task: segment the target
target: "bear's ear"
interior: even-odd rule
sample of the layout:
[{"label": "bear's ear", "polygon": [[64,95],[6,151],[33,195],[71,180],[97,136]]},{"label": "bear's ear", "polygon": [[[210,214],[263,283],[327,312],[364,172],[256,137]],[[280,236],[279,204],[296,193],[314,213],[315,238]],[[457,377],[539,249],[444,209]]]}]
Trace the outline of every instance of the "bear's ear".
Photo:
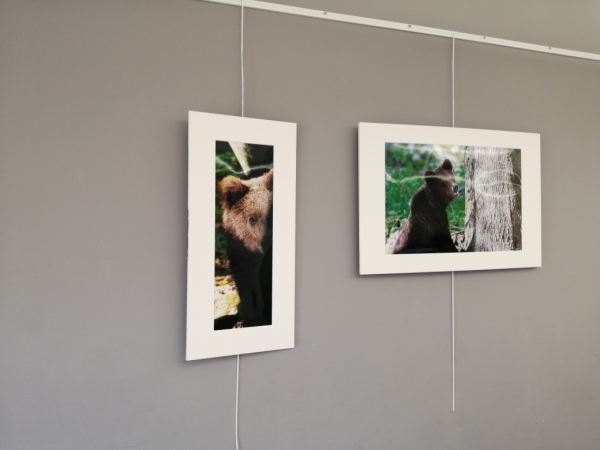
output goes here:
[{"label": "bear's ear", "polygon": [[437,177],[436,173],[435,172],[431,170],[427,170],[424,175],[424,179],[426,183],[426,184],[431,185],[435,184]]},{"label": "bear's ear", "polygon": [[452,171],[453,167],[451,161],[447,159],[445,159],[441,166],[444,169],[448,171]]},{"label": "bear's ear", "polygon": [[249,188],[243,181],[236,177],[231,175],[226,177],[219,183],[218,187],[221,200],[223,204],[229,207],[233,206],[236,203],[242,198],[244,197],[249,190]]},{"label": "bear's ear", "polygon": [[263,175],[264,176],[264,180],[263,182],[265,186],[269,191],[273,191],[273,180],[274,172],[272,168],[271,170]]}]

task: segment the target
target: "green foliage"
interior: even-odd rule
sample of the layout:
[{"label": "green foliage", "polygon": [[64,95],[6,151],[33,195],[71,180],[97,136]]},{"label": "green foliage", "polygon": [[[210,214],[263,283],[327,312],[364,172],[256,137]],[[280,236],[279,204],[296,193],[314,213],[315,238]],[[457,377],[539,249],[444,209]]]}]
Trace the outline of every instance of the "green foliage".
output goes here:
[{"label": "green foliage", "polygon": [[[455,178],[460,189],[464,191],[464,152],[453,150],[447,146],[432,145],[398,144],[386,144],[385,161],[385,206],[386,216],[385,225],[386,240],[393,231],[403,227],[410,214],[410,201],[415,192],[424,184],[423,177],[426,170],[434,170],[447,158],[453,162]],[[465,205],[465,197],[461,194],[447,209],[451,233],[464,229]]]}]

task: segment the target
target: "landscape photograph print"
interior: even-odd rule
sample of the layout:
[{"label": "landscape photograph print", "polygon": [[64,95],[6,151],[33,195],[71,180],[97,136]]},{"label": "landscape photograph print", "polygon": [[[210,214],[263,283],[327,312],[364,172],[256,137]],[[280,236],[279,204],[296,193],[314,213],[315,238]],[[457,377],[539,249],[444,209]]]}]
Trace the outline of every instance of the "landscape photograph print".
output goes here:
[{"label": "landscape photograph print", "polygon": [[273,249],[273,193],[274,189],[273,146],[223,141],[216,141],[215,156],[215,244],[214,267],[214,330],[263,326],[272,325],[272,271]]},{"label": "landscape photograph print", "polygon": [[385,253],[393,255],[439,253],[494,252],[517,251],[522,250],[521,149],[509,148],[385,142]]}]

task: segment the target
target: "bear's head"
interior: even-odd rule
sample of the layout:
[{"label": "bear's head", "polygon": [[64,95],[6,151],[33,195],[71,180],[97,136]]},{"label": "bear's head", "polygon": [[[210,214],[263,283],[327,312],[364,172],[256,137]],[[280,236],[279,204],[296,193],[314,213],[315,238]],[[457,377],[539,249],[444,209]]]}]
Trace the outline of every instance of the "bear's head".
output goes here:
[{"label": "bear's head", "polygon": [[435,202],[446,207],[459,195],[459,190],[454,177],[452,163],[446,158],[441,165],[434,170],[426,170],[424,178],[427,186],[431,192]]},{"label": "bear's head", "polygon": [[226,176],[218,185],[219,194],[224,213],[223,218],[223,226],[227,235],[242,244],[245,249],[253,253],[263,253],[263,241],[266,237],[270,237],[272,217],[273,170],[258,177],[247,180],[243,180],[234,176]]}]

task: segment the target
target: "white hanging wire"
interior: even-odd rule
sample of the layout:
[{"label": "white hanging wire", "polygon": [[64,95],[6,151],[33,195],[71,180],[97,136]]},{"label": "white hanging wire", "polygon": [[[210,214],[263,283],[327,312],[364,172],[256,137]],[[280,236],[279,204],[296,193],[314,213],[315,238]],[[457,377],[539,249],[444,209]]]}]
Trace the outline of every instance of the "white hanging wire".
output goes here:
[{"label": "white hanging wire", "polygon": [[[244,4],[243,0],[241,2],[241,19],[240,36],[241,34],[240,43],[240,55],[241,77],[241,116],[244,117],[244,101],[245,97],[244,86]],[[240,375],[239,377],[240,369],[240,356],[238,353],[237,358],[236,383],[236,396],[235,419],[235,446],[236,450],[239,450],[239,385]]]},{"label": "white hanging wire", "polygon": [[[452,297],[451,308],[452,324],[451,328],[452,338],[452,411],[455,412],[455,306],[454,283],[454,271],[452,271]],[[455,128],[455,69],[455,38],[453,34],[452,39],[452,127]]]},{"label": "white hanging wire", "polygon": [[[452,362],[452,411],[455,412],[455,309],[454,286],[454,271],[452,271]],[[240,53],[241,73],[241,116],[244,117],[244,102],[245,98],[244,71],[244,1],[241,1],[241,33],[240,45],[241,49]],[[239,381],[240,355],[237,355],[236,388],[235,432],[236,450],[239,450],[239,434],[238,430],[239,416]],[[453,34],[452,39],[452,126],[455,127],[455,87],[454,83],[455,75],[455,37]]]},{"label": "white hanging wire", "polygon": [[454,272],[452,272],[452,278],[451,276],[452,282],[452,411],[455,412],[455,331],[455,319],[454,296]]},{"label": "white hanging wire", "polygon": [[453,34],[452,41],[452,126],[454,129],[455,125],[455,38]]},{"label": "white hanging wire", "polygon": [[238,353],[237,357],[236,390],[236,398],[235,421],[235,436],[236,450],[239,450],[239,443],[238,428],[239,406],[239,378],[240,360],[240,356]]}]

